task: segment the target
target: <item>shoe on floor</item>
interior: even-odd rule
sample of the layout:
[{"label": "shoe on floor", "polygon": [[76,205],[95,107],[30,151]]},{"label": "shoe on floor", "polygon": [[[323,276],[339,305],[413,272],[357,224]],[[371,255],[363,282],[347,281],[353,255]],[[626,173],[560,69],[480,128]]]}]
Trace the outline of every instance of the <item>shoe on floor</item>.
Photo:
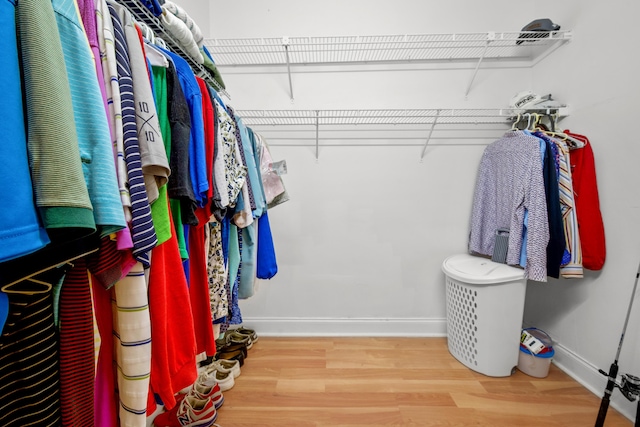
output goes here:
[{"label": "shoe on floor", "polygon": [[232,360],[221,359],[217,360],[213,360],[207,365],[200,368],[199,372],[211,371],[215,370],[221,372],[227,373],[231,372],[234,378],[234,379],[240,376],[241,372],[240,366],[240,362],[237,360]]},{"label": "shoe on floor", "polygon": [[213,370],[201,373],[196,381],[196,383],[203,385],[212,387],[218,384],[222,392],[226,391],[232,388],[235,384],[234,378],[231,372],[226,372],[228,373]]},{"label": "shoe on floor", "polygon": [[185,396],[175,408],[178,408],[174,411],[173,409],[159,415],[154,419],[153,424],[156,427],[209,427],[217,420],[217,412],[212,399],[202,400],[190,394]]},{"label": "shoe on floor", "polygon": [[191,394],[201,400],[205,400],[210,399],[214,404],[216,410],[222,406],[224,402],[224,397],[218,383],[213,386],[209,386],[200,383],[196,381],[191,392]]},{"label": "shoe on floor", "polygon": [[238,334],[244,335],[250,337],[253,343],[257,342],[258,340],[258,336],[255,330],[243,327],[237,327],[239,328],[232,329],[230,330]]},{"label": "shoe on floor", "polygon": [[253,341],[250,335],[245,335],[237,332],[233,330],[228,330],[225,335],[225,338],[228,344],[243,344],[246,346],[247,350],[251,349],[253,345]]},{"label": "shoe on floor", "polygon": [[217,352],[215,356],[214,355],[214,360],[224,360],[237,361],[240,367],[244,366],[244,361],[245,357],[242,350],[235,350],[233,351],[223,351]]}]

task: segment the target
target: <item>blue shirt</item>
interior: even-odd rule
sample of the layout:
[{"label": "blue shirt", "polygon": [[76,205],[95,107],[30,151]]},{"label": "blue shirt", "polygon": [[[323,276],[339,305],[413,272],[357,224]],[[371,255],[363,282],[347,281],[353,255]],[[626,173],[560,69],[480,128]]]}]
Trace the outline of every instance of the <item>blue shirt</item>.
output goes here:
[{"label": "blue shirt", "polygon": [[189,163],[192,186],[198,205],[202,207],[206,203],[209,186],[208,179],[205,145],[204,124],[202,104],[202,95],[198,84],[192,70],[187,62],[180,56],[161,48],[159,48],[172,60],[175,66],[179,81],[189,108],[191,115],[191,129],[189,149],[190,162]]},{"label": "blue shirt", "polygon": [[0,148],[0,156],[7,167],[0,168],[0,180],[7,191],[3,191],[3,202],[0,206],[0,242],[0,263],[39,250],[49,243],[48,235],[40,223],[33,196],[33,189],[27,154],[27,143],[18,57],[15,18],[15,7],[13,2],[0,2],[0,44],[0,72],[3,77],[1,86],[4,101],[0,104],[0,109],[3,119],[3,142]]}]

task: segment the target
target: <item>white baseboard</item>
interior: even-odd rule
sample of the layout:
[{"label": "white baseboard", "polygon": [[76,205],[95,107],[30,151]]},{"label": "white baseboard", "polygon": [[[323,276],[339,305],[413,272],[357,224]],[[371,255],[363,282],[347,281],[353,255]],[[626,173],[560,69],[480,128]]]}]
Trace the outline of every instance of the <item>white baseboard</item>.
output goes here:
[{"label": "white baseboard", "polygon": [[446,319],[406,318],[394,318],[390,319],[378,318],[276,318],[244,317],[243,325],[256,330],[261,336],[368,336],[439,337],[446,336]]},{"label": "white baseboard", "polygon": [[[579,383],[600,398],[603,396],[607,380],[608,378],[598,372],[598,368],[608,371],[610,366],[597,367],[592,364],[581,357],[574,352],[558,343],[554,343],[554,347],[555,353],[553,363]],[[610,405],[630,420],[635,420],[637,403],[630,402],[623,397],[619,391],[614,390],[611,398]],[[598,408],[600,403],[598,401]]]}]

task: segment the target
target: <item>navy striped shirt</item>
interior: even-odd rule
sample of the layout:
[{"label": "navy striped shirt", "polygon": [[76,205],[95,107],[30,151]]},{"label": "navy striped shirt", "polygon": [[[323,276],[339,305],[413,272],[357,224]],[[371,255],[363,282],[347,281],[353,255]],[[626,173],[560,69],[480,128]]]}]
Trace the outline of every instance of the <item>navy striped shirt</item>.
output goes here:
[{"label": "navy striped shirt", "polygon": [[131,209],[132,219],[131,226],[133,245],[132,255],[147,268],[150,264],[150,252],[158,242],[152,220],[151,212],[144,182],[136,122],[134,95],[127,46],[123,28],[116,11],[110,3],[109,9],[113,22],[118,75],[121,100],[125,159],[131,200]]}]

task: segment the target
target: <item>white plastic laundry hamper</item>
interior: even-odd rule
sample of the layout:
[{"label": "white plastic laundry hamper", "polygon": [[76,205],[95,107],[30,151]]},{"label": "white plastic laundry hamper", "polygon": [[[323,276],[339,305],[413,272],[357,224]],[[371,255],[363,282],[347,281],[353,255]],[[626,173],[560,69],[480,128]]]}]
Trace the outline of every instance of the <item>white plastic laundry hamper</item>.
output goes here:
[{"label": "white plastic laundry hamper", "polygon": [[453,356],[463,364],[473,370],[488,376],[501,377],[512,375],[518,363],[520,339],[523,317],[526,288],[526,280],[522,269],[495,262],[485,258],[464,254],[450,256],[441,264],[446,278],[446,302],[448,349]]}]

